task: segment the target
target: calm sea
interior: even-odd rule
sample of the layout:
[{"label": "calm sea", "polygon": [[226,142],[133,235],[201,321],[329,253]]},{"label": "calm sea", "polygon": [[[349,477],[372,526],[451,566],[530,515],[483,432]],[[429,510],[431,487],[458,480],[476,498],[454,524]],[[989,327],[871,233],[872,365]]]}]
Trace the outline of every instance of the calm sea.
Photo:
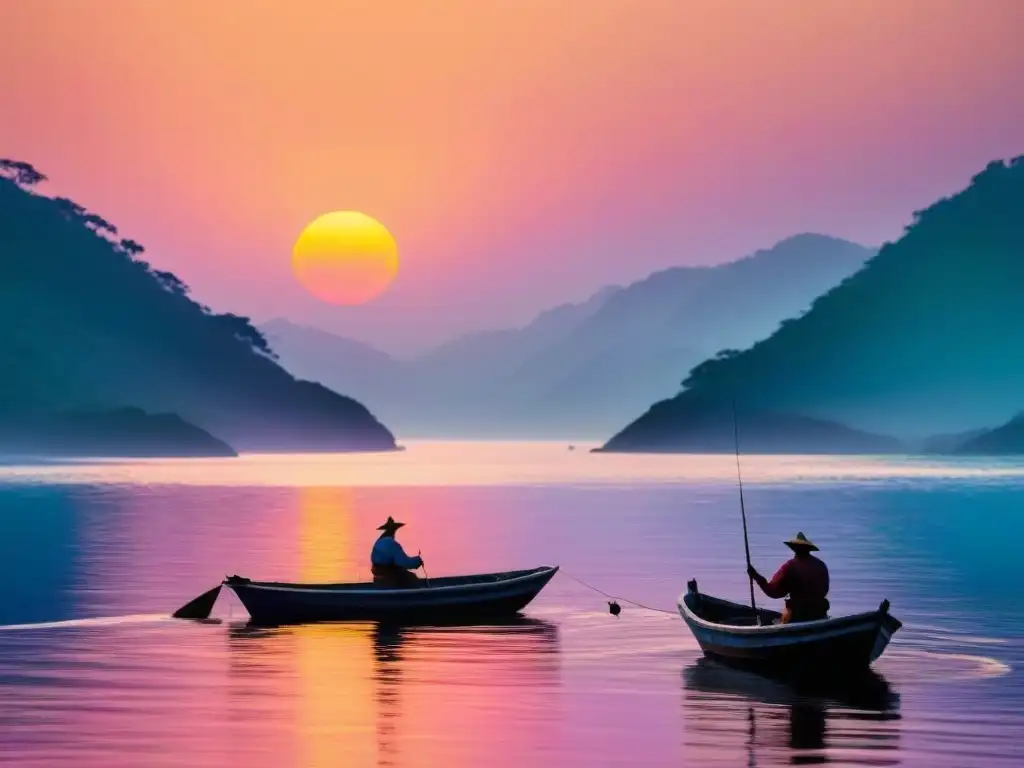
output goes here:
[{"label": "calm sea", "polygon": [[[844,765],[1014,766],[1024,765],[1024,464],[747,456],[742,467],[754,563],[771,572],[788,554],[781,541],[800,529],[820,545],[833,577],[833,613],[871,610],[885,597],[905,625],[878,666],[886,694],[867,701],[802,696],[786,687],[703,663],[694,641],[673,608],[689,577],[710,593],[743,600],[747,589],[733,457],[594,455],[559,444],[433,443],[390,456],[244,457],[238,460],[0,466],[0,764],[22,766],[585,766]],[[552,565],[609,593],[670,612],[625,607],[619,618],[608,615],[605,600],[561,573],[526,611],[526,618],[506,626],[384,631],[373,625],[313,625],[274,630],[252,629],[234,595],[223,591],[211,624],[169,620],[166,615],[228,574],[297,581],[366,579],[374,530],[389,514],[408,523],[400,538],[411,552],[422,551],[430,576]]]}]

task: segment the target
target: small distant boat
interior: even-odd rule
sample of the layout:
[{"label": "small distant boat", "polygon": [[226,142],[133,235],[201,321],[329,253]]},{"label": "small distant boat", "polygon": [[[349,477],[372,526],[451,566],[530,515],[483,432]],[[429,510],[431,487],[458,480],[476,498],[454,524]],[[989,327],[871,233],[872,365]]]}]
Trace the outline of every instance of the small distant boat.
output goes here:
[{"label": "small distant boat", "polygon": [[429,579],[412,588],[389,588],[372,583],[316,584],[257,582],[236,575],[224,580],[221,584],[233,590],[249,613],[253,623],[271,625],[350,620],[417,622],[448,622],[515,615],[531,602],[558,571],[558,566],[545,566],[527,570]]},{"label": "small distant boat", "polygon": [[774,623],[782,617],[780,613],[758,608],[756,618],[752,607],[701,594],[693,579],[678,602],[678,610],[706,656],[731,665],[752,669],[779,676],[808,675],[846,676],[861,673],[880,657],[902,623],[890,614],[888,600],[883,601],[877,610],[854,615],[785,624]]}]

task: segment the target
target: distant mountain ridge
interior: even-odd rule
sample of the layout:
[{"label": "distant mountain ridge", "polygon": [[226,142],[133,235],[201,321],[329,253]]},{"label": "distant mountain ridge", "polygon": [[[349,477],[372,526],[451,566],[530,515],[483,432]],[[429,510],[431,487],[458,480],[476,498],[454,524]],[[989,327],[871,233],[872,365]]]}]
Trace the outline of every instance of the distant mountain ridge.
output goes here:
[{"label": "distant mountain ridge", "polygon": [[[314,383],[297,380],[274,360],[264,338],[245,317],[216,313],[189,298],[189,288],[173,274],[156,270],[142,259],[143,247],[131,240],[121,239],[116,226],[68,199],[45,197],[34,190],[46,178],[27,163],[0,159],[0,320],[6,332],[0,340],[0,430],[34,417],[51,424],[59,415],[74,412],[92,415],[67,424],[68,436],[85,445],[84,428],[95,429],[98,442],[118,433],[139,441],[144,434],[187,435],[198,441],[201,430],[242,450],[394,450],[394,436],[358,402]],[[198,427],[198,431],[146,413],[173,414]]]},{"label": "distant mountain ridge", "polygon": [[852,429],[901,436],[942,433],[931,441],[932,447],[967,452],[998,446],[1005,453],[1019,434],[1024,452],[1024,432],[1016,420],[986,434],[977,432],[978,425],[1008,422],[1024,405],[1024,275],[1024,156],[1006,162],[992,162],[960,192],[914,214],[914,220],[899,240],[885,245],[865,267],[817,299],[807,313],[787,320],[773,335],[739,352],[728,351],[706,360],[692,369],[680,394],[656,404],[607,441],[607,450],[628,450],[693,444],[693,430],[702,431],[707,411],[734,397],[750,412],[779,412],[841,423]]},{"label": "distant mountain ridge", "polygon": [[677,267],[657,272],[630,285],[606,287],[582,303],[562,305],[541,314],[523,328],[480,332],[463,336],[413,360],[401,360],[379,353],[368,356],[358,342],[330,340],[281,319],[260,326],[285,366],[301,375],[353,393],[407,433],[436,436],[583,436],[605,434],[653,398],[674,392],[686,370],[724,345],[745,346],[770,333],[782,320],[808,307],[815,297],[860,268],[874,251],[856,244],[823,235],[801,234],[737,261],[710,267]]},{"label": "distant mountain ridge", "polygon": [[1003,425],[989,430],[980,430],[967,434],[965,438],[949,449],[950,453],[968,456],[973,455],[1024,455],[1024,412],[1016,415]]}]

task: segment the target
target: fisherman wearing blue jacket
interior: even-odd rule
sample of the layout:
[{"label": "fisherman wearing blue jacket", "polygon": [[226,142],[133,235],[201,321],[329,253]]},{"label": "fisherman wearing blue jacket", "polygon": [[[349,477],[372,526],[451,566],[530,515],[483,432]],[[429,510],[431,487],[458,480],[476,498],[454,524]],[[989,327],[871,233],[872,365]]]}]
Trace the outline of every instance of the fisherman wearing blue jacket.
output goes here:
[{"label": "fisherman wearing blue jacket", "polygon": [[389,516],[386,522],[377,528],[382,532],[372,548],[371,555],[372,572],[375,584],[396,588],[418,587],[420,579],[412,571],[423,566],[423,559],[419,556],[408,556],[395,537],[396,531],[405,525]]}]

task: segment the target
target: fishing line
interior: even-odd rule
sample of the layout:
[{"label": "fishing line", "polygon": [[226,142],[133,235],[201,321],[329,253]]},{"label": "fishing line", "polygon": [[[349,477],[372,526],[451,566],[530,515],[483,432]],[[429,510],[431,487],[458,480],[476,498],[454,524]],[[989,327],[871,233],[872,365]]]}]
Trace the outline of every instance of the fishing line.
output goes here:
[{"label": "fishing line", "polygon": [[587,583],[564,570],[560,568],[560,573],[575,581],[582,586],[611,599],[609,603],[609,609],[612,614],[617,616],[621,610],[617,603],[621,601],[642,609],[654,612],[676,615],[677,611],[664,609],[653,607],[625,598],[617,597]]}]

